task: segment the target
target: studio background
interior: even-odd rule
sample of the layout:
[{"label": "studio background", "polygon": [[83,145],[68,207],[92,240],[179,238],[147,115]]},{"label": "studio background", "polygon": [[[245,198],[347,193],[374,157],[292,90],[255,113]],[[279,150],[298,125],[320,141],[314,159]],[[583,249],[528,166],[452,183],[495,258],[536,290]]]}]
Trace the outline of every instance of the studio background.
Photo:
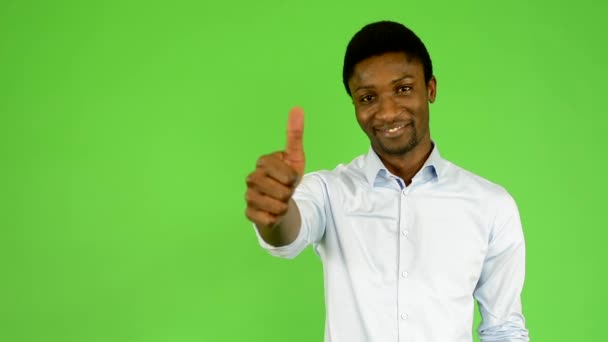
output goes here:
[{"label": "studio background", "polygon": [[322,341],[324,325],[322,265],[310,248],[292,262],[270,257],[259,247],[244,214],[245,176],[253,169],[257,156],[284,148],[287,111],[296,104],[306,109],[305,145],[308,171],[332,168],[368,151],[368,141],[356,124],[353,108],[341,84],[342,59],[348,39],[363,25],[383,18],[403,22],[420,36],[431,53],[438,82],[438,98],[431,108],[431,132],[444,158],[506,187],[519,204],[527,243],[527,277],[523,296],[524,312],[532,341],[608,341],[605,325],[607,299],[605,199],[606,190],[606,149],[607,7],[601,0],[559,1],[288,1],[17,1],[0,1],[0,342]]}]

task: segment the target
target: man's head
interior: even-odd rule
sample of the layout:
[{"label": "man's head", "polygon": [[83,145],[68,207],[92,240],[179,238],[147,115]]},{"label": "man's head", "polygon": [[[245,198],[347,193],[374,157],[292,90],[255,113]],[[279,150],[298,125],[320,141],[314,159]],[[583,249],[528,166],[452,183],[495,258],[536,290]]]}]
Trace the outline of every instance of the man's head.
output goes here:
[{"label": "man's head", "polygon": [[413,32],[401,24],[383,21],[367,25],[357,32],[348,45],[344,61],[343,80],[348,94],[352,97],[359,125],[368,136],[375,151],[381,156],[406,154],[422,142],[430,142],[429,115],[429,102],[434,102],[436,90],[436,81],[432,73],[432,64],[428,53],[423,43]]},{"label": "man's head", "polygon": [[432,63],[428,52],[425,46],[418,36],[412,31],[403,25],[399,23],[388,21],[381,21],[366,25],[360,31],[356,33],[348,44],[345,56],[343,70],[343,83],[348,94],[352,96],[348,83],[349,79],[351,78],[356,64],[367,58],[374,56],[378,56],[388,52],[403,52],[411,58],[417,60],[422,64],[424,72],[425,80],[428,83],[433,75]]}]

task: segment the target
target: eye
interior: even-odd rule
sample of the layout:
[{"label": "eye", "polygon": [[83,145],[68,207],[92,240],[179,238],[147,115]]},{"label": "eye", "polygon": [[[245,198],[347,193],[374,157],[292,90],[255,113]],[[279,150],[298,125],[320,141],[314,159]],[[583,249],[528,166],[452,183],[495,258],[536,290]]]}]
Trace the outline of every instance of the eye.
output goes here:
[{"label": "eye", "polygon": [[359,98],[361,99],[359,101],[363,103],[368,103],[372,101],[374,97],[371,95],[365,95]]},{"label": "eye", "polygon": [[397,90],[398,94],[399,93],[407,92],[412,90],[412,87],[410,86],[399,86]]}]

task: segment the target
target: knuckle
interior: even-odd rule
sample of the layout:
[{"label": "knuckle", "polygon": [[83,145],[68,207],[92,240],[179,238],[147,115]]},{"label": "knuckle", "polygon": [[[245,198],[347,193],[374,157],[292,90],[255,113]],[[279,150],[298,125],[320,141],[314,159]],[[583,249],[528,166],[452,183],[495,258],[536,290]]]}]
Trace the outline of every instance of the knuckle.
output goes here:
[{"label": "knuckle", "polygon": [[259,187],[260,184],[265,176],[263,175],[263,171],[256,170],[247,176],[246,181],[248,188],[252,188]]},{"label": "knuckle", "polygon": [[266,220],[265,216],[263,212],[256,211],[256,210],[249,209],[247,210],[246,211],[246,217],[252,222],[258,226],[267,226]]},{"label": "knuckle", "polygon": [[246,208],[245,212],[245,216],[251,221],[255,221],[253,213],[251,209],[252,208]]},{"label": "knuckle", "polygon": [[288,191],[282,191],[280,195],[280,197],[281,201],[285,202],[287,201],[291,198],[292,192]]},{"label": "knuckle", "polygon": [[245,200],[248,205],[250,205],[253,201],[253,195],[251,191],[249,189],[245,194]]},{"label": "knuckle", "polygon": [[257,166],[260,167],[264,167],[268,165],[273,156],[273,154],[267,154],[259,157],[256,163]]},{"label": "knuckle", "polygon": [[268,227],[272,227],[276,225],[278,221],[275,217],[268,215],[266,221],[266,226]]},{"label": "knuckle", "polygon": [[267,157],[276,160],[282,160],[282,156],[283,152],[279,151],[275,151],[267,155]]},{"label": "knuckle", "polygon": [[288,210],[288,205],[284,203],[281,203],[278,207],[278,215],[282,216],[286,214]]},{"label": "knuckle", "polygon": [[246,177],[246,184],[250,186],[256,184],[259,180],[259,172],[256,170],[252,172]]},{"label": "knuckle", "polygon": [[265,161],[261,160],[256,164],[256,169],[263,169],[261,170],[265,169],[265,168],[267,164]]},{"label": "knuckle", "polygon": [[256,183],[266,176],[266,174],[265,169],[257,168],[251,175],[252,182]]},{"label": "knuckle", "polygon": [[291,173],[291,171],[286,171],[282,173],[282,182],[287,185],[291,185],[293,181],[293,177]]}]

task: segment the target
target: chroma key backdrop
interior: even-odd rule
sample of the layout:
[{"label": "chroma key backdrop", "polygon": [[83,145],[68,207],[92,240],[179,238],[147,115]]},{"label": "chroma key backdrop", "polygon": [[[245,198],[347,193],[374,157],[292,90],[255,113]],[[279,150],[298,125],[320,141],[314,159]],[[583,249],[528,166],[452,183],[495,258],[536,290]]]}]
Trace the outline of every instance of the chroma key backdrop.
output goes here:
[{"label": "chroma key backdrop", "polygon": [[437,102],[431,106],[431,132],[444,158],[506,187],[519,204],[527,245],[527,277],[522,301],[532,341],[608,341],[606,325],[608,241],[606,220],[607,166],[607,3],[586,0],[444,1],[196,1],[192,0],[26,1],[0,1],[0,342],[178,342],[223,341],[306,342],[323,340],[324,312],[322,264],[310,248],[293,261],[272,258],[259,247],[244,211],[245,176],[252,171],[258,156],[284,148],[287,112],[297,104],[306,111],[304,138],[308,171],[332,168],[368,151],[368,141],[355,122],[353,107],[341,84],[342,59],[348,41],[364,24],[385,19],[402,22],[419,34],[431,53],[438,82]]}]

